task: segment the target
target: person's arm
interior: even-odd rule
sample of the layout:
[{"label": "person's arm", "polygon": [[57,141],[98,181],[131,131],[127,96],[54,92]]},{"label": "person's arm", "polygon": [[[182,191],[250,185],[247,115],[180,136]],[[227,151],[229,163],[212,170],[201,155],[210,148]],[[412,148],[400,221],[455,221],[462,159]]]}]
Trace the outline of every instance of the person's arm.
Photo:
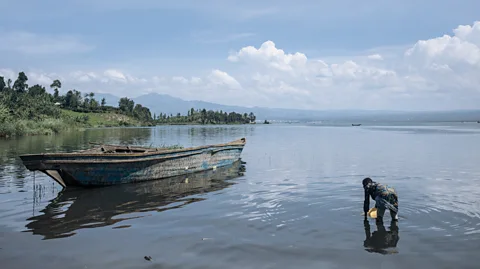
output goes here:
[{"label": "person's arm", "polygon": [[367,215],[368,210],[369,212],[369,194],[367,190],[365,188],[364,193],[364,211],[366,217]]}]

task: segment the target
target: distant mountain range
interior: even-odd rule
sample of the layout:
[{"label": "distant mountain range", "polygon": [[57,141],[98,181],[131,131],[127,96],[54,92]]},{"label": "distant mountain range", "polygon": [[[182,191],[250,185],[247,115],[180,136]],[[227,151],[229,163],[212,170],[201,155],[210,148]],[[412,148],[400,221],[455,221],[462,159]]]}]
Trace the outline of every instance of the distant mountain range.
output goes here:
[{"label": "distant mountain range", "polygon": [[[151,112],[157,114],[163,113],[176,115],[178,113],[185,115],[190,108],[196,109],[219,110],[226,112],[248,113],[252,112],[256,115],[257,120],[284,121],[348,121],[353,123],[357,123],[369,121],[415,121],[419,122],[430,121],[480,121],[480,110],[427,111],[423,112],[413,111],[397,111],[375,110],[312,110],[290,109],[276,108],[231,106],[201,101],[188,101],[165,94],[150,93],[133,99],[136,104],[138,103],[149,108]],[[105,98],[108,105],[117,106],[120,97],[110,94],[96,93],[94,97],[98,100]]]}]

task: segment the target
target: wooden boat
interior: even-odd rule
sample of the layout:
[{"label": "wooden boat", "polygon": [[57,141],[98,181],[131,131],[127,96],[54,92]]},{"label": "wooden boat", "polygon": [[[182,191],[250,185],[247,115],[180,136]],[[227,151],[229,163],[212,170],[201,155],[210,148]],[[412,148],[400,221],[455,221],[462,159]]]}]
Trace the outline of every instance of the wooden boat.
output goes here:
[{"label": "wooden boat", "polygon": [[101,145],[87,150],[70,153],[50,153],[21,155],[20,157],[27,169],[31,171],[39,171],[49,176],[63,187],[72,186],[102,186],[145,181],[165,178],[203,171],[231,164],[239,159],[246,142],[245,137],[241,139],[222,144],[209,145],[179,149],[136,147],[109,145]]},{"label": "wooden boat", "polygon": [[352,126],[361,126],[361,124],[352,124]]},{"label": "wooden boat", "polygon": [[39,215],[28,218],[27,231],[37,235],[42,235],[44,240],[62,238],[73,236],[81,229],[113,226],[114,229],[130,227],[121,223],[127,220],[151,216],[153,212],[162,212],[179,208],[207,199],[207,193],[222,190],[236,184],[235,180],[243,175],[246,168],[239,159],[231,165],[186,175],[172,177],[161,180],[140,182],[135,184],[124,184],[112,186],[105,188],[95,188],[87,191],[81,188],[68,188],[59,192],[58,196],[54,199],[43,209]]}]

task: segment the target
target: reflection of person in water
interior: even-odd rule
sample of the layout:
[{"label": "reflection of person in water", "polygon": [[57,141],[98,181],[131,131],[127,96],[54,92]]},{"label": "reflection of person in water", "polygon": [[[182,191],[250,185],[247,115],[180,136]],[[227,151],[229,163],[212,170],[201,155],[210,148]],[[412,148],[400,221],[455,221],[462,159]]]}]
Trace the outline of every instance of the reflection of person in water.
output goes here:
[{"label": "reflection of person in water", "polygon": [[368,252],[376,252],[382,254],[391,254],[398,253],[396,250],[387,248],[395,248],[399,240],[398,227],[397,222],[393,220],[390,227],[390,231],[386,230],[382,222],[376,222],[377,230],[370,234],[370,224],[368,220],[364,220],[364,223],[366,239],[364,241],[364,246]]}]

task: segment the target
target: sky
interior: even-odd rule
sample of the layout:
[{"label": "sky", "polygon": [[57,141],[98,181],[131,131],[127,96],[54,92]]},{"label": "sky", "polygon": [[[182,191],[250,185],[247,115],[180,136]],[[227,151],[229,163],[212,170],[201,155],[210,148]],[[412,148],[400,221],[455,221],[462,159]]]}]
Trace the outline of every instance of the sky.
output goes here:
[{"label": "sky", "polygon": [[0,16],[0,75],[14,80],[21,70],[29,77],[29,85],[40,84],[48,87],[55,78],[62,82],[62,93],[74,88],[82,92],[110,93],[119,96],[135,97],[149,93],[167,94],[187,100],[201,100],[230,105],[307,109],[358,109],[425,110],[480,109],[480,0],[432,1],[338,0],[334,1],[238,0],[114,0],[0,0],[0,5],[4,11]]}]

